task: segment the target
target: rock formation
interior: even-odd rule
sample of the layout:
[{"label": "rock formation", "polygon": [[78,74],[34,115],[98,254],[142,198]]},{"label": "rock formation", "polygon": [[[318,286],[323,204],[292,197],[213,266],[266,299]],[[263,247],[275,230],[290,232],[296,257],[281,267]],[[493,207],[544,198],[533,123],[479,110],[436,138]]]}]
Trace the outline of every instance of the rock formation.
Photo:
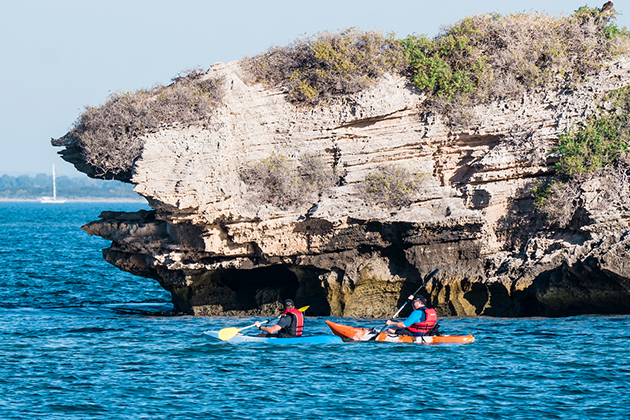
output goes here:
[{"label": "rock formation", "polygon": [[[559,316],[586,313],[630,313],[629,213],[611,209],[592,210],[586,202],[582,218],[587,221],[576,228],[552,229],[542,226],[533,206],[531,184],[550,175],[556,158],[551,152],[560,134],[593,113],[604,94],[630,84],[630,58],[617,60],[586,83],[570,91],[540,91],[514,99],[479,105],[445,116],[425,106],[426,97],[400,76],[388,76],[367,90],[318,105],[296,105],[287,101],[283,92],[250,81],[237,62],[214,65],[207,76],[220,79],[226,96],[208,125],[168,126],[144,137],[144,148],[130,176],[136,192],[146,198],[154,211],[131,213],[103,212],[99,220],[82,227],[86,232],[112,241],[103,254],[108,262],[130,273],[158,280],[172,295],[177,309],[196,315],[277,313],[281,299],[292,297],[298,306],[310,305],[309,314],[357,317],[389,317],[436,267],[440,271],[421,290],[440,315]],[[295,158],[305,153],[318,154],[342,176],[338,185],[300,205],[281,209],[270,203],[257,203],[239,174],[245,164],[279,154]],[[410,206],[392,208],[367,202],[359,192],[366,175],[382,165],[397,165],[431,175]],[[66,141],[65,158],[85,170],[80,154]]]}]

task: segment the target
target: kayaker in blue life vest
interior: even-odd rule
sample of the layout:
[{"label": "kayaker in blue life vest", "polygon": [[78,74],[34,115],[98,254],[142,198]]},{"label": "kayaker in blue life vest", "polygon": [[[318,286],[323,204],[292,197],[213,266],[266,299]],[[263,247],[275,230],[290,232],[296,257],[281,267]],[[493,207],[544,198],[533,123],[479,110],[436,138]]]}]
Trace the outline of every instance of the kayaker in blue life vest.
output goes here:
[{"label": "kayaker in blue life vest", "polygon": [[403,321],[386,320],[386,325],[395,327],[397,328],[389,328],[385,331],[389,334],[398,335],[420,336],[424,335],[433,328],[437,321],[437,315],[434,309],[426,307],[426,299],[420,295],[415,296],[411,295],[408,299],[412,301],[413,308],[414,310],[408,318]]},{"label": "kayaker in blue life vest", "polygon": [[284,338],[297,337],[301,336],[302,334],[304,323],[304,317],[303,313],[296,309],[294,303],[291,299],[286,299],[284,303],[285,310],[276,324],[270,327],[262,326],[261,322],[257,321],[255,324],[263,333],[258,335],[260,336]]}]

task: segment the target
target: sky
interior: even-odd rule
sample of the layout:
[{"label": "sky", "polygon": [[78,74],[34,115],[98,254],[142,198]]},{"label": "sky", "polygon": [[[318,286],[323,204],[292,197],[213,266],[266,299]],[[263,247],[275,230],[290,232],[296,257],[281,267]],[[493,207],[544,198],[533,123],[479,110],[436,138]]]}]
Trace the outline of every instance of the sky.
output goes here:
[{"label": "sky", "polygon": [[[467,16],[493,12],[504,14],[537,11],[557,15],[568,15],[582,5],[601,6],[604,2],[524,0],[519,1],[463,0],[398,0],[394,2],[370,0],[176,0],[0,0],[0,154],[0,175],[21,175],[50,174],[54,163],[57,175],[83,176],[57,154],[61,149],[50,145],[50,139],[61,137],[69,130],[87,105],[96,106],[103,103],[112,92],[133,91],[168,82],[183,70],[199,67],[206,69],[216,62],[228,62],[263,52],[273,45],[283,46],[298,38],[324,31],[336,32],[349,27],[395,34],[399,39],[411,34],[437,35],[442,25],[452,24]],[[630,26],[630,9],[626,2],[615,1],[615,9],[621,13],[616,21],[619,26]]]}]

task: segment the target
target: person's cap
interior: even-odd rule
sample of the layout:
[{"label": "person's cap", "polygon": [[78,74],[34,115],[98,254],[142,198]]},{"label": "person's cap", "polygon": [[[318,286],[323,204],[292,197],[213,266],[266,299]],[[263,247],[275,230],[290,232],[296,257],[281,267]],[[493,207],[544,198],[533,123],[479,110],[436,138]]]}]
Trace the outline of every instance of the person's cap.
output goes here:
[{"label": "person's cap", "polygon": [[424,305],[426,305],[426,300],[422,295],[418,295],[414,297],[414,301],[418,301]]},{"label": "person's cap", "polygon": [[295,306],[293,301],[290,299],[286,299],[284,302],[285,309],[286,308],[292,306],[294,307]]}]

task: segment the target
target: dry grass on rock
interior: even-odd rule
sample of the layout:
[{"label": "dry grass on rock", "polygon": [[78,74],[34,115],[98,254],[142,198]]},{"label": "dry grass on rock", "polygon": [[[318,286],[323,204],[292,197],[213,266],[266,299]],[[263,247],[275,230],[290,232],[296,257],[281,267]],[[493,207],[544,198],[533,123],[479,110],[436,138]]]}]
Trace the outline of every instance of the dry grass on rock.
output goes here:
[{"label": "dry grass on rock", "polygon": [[536,89],[560,89],[569,88],[595,73],[611,58],[630,51],[627,32],[614,26],[615,11],[603,13],[598,9],[583,6],[570,16],[555,16],[534,12],[508,15],[484,14],[466,18],[452,25],[444,27],[439,35],[432,39],[422,35],[412,35],[400,40],[374,32],[363,32],[351,28],[338,34],[324,32],[312,37],[300,39],[285,47],[273,47],[268,52],[243,60],[243,66],[257,81],[282,87],[290,101],[314,104],[339,95],[350,94],[363,90],[385,73],[405,73],[418,89],[431,93],[433,104],[443,108],[461,107],[499,98],[513,97]]},{"label": "dry grass on rock", "polygon": [[613,25],[615,14],[604,14],[597,9],[584,6],[570,16],[555,16],[538,13],[521,13],[504,16],[496,14],[485,14],[466,18],[453,25],[445,27],[435,39],[429,39],[423,36],[410,36],[402,40],[410,67],[410,78],[419,89],[433,92],[433,103],[443,106],[452,102],[460,106],[520,95],[525,92],[540,89],[563,89],[570,88],[601,69],[607,61],[630,50],[627,33]]},{"label": "dry grass on rock", "polygon": [[409,206],[412,202],[416,201],[421,194],[426,182],[429,178],[429,174],[412,172],[400,165],[389,165],[378,168],[370,173],[358,186],[359,196],[368,203],[374,205],[379,204],[391,208],[399,208]]},{"label": "dry grass on rock", "polygon": [[314,154],[303,154],[296,160],[280,154],[272,154],[271,156],[260,161],[251,162],[242,168],[239,173],[241,179],[248,187],[251,193],[249,197],[253,204],[270,204],[281,209],[288,209],[298,207],[306,203],[318,201],[318,197],[333,187],[337,183],[339,178],[334,168],[326,163],[321,156]]},{"label": "dry grass on rock", "polygon": [[401,71],[404,67],[404,59],[400,43],[391,36],[384,36],[378,32],[370,31],[363,32],[350,28],[338,34],[324,32],[312,37],[297,40],[287,47],[273,47],[267,52],[245,60],[243,65],[256,79],[269,84],[280,85],[287,93],[289,100],[294,102],[315,103],[339,95],[356,93],[366,88],[385,73]]},{"label": "dry grass on rock", "polygon": [[140,156],[143,146],[142,135],[172,124],[190,124],[207,122],[217,105],[221,100],[221,91],[216,80],[203,78],[204,73],[198,70],[193,70],[174,79],[170,86],[156,86],[150,89],[142,89],[135,92],[118,92],[111,95],[104,104],[97,106],[87,106],[66,137],[74,139],[82,151],[86,163],[94,168],[96,174],[103,177],[114,176],[130,172],[135,161]]}]

